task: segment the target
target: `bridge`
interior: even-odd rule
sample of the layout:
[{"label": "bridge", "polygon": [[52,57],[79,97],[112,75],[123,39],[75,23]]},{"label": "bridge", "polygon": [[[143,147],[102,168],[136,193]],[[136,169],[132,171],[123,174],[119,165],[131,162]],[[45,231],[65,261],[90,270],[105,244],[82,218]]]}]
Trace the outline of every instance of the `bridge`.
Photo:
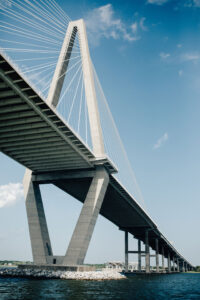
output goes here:
[{"label": "bridge", "polygon": [[[26,206],[34,265],[76,266],[83,265],[87,251],[99,213],[125,232],[125,270],[128,271],[128,264],[129,254],[138,254],[138,270],[142,271],[142,257],[145,257],[145,267],[146,273],[150,273],[150,257],[155,256],[156,271],[160,273],[159,255],[162,256],[162,269],[165,270],[164,257],[168,260],[167,272],[191,270],[193,266],[174,247],[160,231],[158,227],[147,213],[114,174],[121,173],[105,152],[104,143],[93,76],[92,65],[88,45],[85,25],[83,19],[69,23],[47,98],[46,100],[27,80],[2,51],[0,55],[0,150],[6,155],[27,168],[24,178],[24,190],[26,201]],[[92,151],[88,146],[57,111],[57,106],[59,102],[64,80],[74,45],[75,38],[78,34],[79,39],[85,92],[86,96],[92,144]],[[50,184],[54,185],[83,203],[82,209],[66,252],[65,256],[57,256],[53,253],[40,191],[40,184]],[[129,249],[128,240],[129,234],[138,240],[138,249]],[[141,242],[143,242],[146,250],[142,251]],[[150,248],[155,251],[154,255],[150,254]]]}]

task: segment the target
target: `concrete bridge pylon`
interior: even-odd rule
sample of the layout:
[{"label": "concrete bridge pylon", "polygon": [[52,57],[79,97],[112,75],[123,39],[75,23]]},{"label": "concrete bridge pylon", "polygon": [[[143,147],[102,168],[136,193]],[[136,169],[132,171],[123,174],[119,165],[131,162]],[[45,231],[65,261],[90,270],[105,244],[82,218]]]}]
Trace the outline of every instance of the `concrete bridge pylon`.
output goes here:
[{"label": "concrete bridge pylon", "polygon": [[[26,206],[29,228],[32,249],[33,259],[35,264],[57,264],[67,266],[82,265],[84,261],[92,235],[104,198],[109,182],[109,175],[104,166],[98,163],[93,173],[92,179],[79,217],[65,256],[60,257],[53,255],[46,219],[39,187],[39,183],[35,182],[31,170],[26,170],[23,183],[24,187],[26,202]],[[68,27],[51,84],[47,100],[47,104],[54,110],[58,104],[64,81],[74,44],[76,35],[78,35],[81,55],[82,67],[85,90],[89,120],[93,152],[97,160],[105,158],[103,137],[98,109],[94,82],[93,73],[84,21],[81,19],[76,21],[70,22]],[[77,165],[77,177],[79,172]]]}]

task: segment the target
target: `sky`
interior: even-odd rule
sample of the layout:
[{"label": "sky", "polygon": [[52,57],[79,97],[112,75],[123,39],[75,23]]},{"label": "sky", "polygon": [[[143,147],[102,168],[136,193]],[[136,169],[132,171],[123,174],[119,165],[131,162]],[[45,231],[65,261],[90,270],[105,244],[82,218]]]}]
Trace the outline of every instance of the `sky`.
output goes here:
[{"label": "sky", "polygon": [[[200,141],[199,137],[200,125],[199,119],[200,103],[200,0],[178,0],[92,1],[63,1],[56,1],[73,21],[83,17],[86,23],[91,56],[115,121],[144,198],[146,209],[161,231],[183,256],[195,265],[199,265],[200,240],[199,235],[200,220],[199,216],[200,206],[199,172],[200,168],[199,152],[200,148]],[[0,232],[0,259],[32,260],[31,251],[22,185],[25,168],[4,155],[0,153],[0,217],[1,221]],[[81,208],[81,204],[55,187],[50,185],[41,187],[45,210],[54,252],[58,255],[64,254]],[[117,227],[105,219],[99,216],[85,262],[97,263],[124,259],[124,235]],[[135,250],[137,243],[130,237],[130,246]],[[130,254],[130,261],[136,261],[136,256]]]}]

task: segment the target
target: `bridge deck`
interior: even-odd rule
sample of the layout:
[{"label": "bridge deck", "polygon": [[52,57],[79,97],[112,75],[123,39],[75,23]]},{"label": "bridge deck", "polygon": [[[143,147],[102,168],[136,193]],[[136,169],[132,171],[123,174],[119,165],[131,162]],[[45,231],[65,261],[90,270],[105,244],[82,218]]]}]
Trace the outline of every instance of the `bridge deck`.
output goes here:
[{"label": "bridge deck", "polygon": [[42,97],[38,94],[3,55],[0,55],[0,150],[5,154],[26,167],[32,170],[40,183],[48,183],[48,178],[44,179],[46,174],[54,174],[58,172],[63,175],[63,179],[58,178],[53,181],[55,185],[73,196],[83,203],[91,181],[91,176],[76,178],[67,178],[66,173],[84,170],[92,171],[98,163],[104,164],[110,174],[110,181],[101,210],[101,214],[122,229],[126,229],[137,238],[145,241],[145,229],[149,227],[149,242],[152,249],[155,249],[155,237],[159,238],[159,253],[162,254],[162,245],[166,249],[165,256],[169,250],[172,256],[176,255],[180,259],[186,261],[160,232],[154,222],[125,189],[112,175],[116,170],[112,164],[107,158],[97,161],[92,153],[89,149],[58,114],[56,111],[49,107]]}]

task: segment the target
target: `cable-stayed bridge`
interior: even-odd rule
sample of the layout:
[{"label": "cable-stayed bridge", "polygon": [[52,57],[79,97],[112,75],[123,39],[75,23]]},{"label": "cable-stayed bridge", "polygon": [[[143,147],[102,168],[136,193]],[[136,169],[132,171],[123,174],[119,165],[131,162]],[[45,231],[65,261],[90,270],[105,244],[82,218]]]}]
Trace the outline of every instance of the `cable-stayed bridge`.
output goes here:
[{"label": "cable-stayed bridge", "polygon": [[[3,45],[0,58],[0,149],[4,153],[27,168],[24,179],[24,186],[29,227],[34,263],[47,265],[51,264],[67,266],[82,265],[86,254],[96,222],[99,213],[112,222],[125,232],[125,257],[126,271],[128,267],[128,253],[138,253],[138,264],[141,271],[142,256],[145,256],[146,273],[150,272],[150,247],[155,250],[156,266],[159,272],[159,255],[162,255],[162,266],[164,270],[164,257],[168,259],[168,271],[171,272],[171,261],[173,261],[173,270],[180,270],[191,269],[192,265],[182,256],[164,236],[150,217],[142,207],[142,198],[118,132],[90,57],[84,20],[70,21],[55,1],[21,1],[11,2],[7,1],[0,9],[1,14],[7,19],[1,21],[0,29],[3,33],[0,40]],[[57,256],[53,254],[40,192],[39,185],[48,183],[53,184],[83,203],[82,209],[67,250],[65,256]],[[138,249],[134,251],[128,249],[128,232],[138,240]],[[11,62],[5,53],[14,53],[13,60],[20,65],[21,70]],[[3,34],[21,37],[16,40],[5,38]],[[141,242],[145,243],[145,250],[141,251]],[[55,44],[58,35],[60,40],[59,45]],[[65,20],[65,31],[61,19]],[[35,29],[34,33],[30,31],[32,25]],[[19,48],[24,44],[26,48]],[[31,22],[27,15],[32,17]]]}]

